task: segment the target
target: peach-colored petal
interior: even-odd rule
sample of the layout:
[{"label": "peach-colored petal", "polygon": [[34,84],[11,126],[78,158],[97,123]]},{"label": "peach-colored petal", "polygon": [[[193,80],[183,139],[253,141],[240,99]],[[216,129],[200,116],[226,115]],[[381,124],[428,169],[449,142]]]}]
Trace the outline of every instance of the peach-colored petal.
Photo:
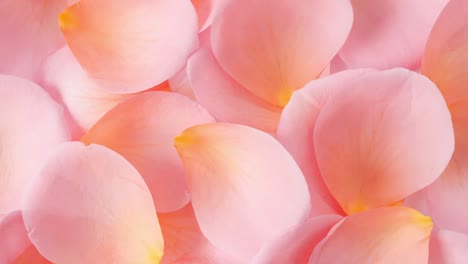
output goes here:
[{"label": "peach-colored petal", "polygon": [[184,96],[175,93],[163,92],[146,92],[132,97],[118,105],[110,111],[89,130],[81,141],[87,144],[94,143],[103,145],[112,149],[119,153],[134,165],[144,178],[153,196],[158,212],[167,212],[179,209],[186,205],[190,199],[182,164],[173,145],[173,138],[187,128],[197,124],[214,122],[213,118],[197,103]]},{"label": "peach-colored petal", "polygon": [[346,213],[350,214],[376,207],[390,205],[401,201],[411,194],[427,186],[436,180],[446,167],[452,155],[454,144],[454,138],[450,114],[441,94],[435,85],[425,77],[417,73],[402,69],[395,69],[381,72],[370,72],[350,82],[342,83],[344,89],[330,97],[322,108],[316,122],[313,135],[314,147],[318,166],[322,177],[327,187]]},{"label": "peach-colored petal", "polygon": [[281,145],[271,136],[258,130],[241,125],[222,123],[195,126],[188,129],[175,139],[175,146],[184,163],[192,196],[192,204],[203,234],[218,248],[246,260],[253,256],[265,242],[284,232],[290,227],[302,221],[308,214],[310,209],[308,192],[306,183],[300,170],[293,159]]},{"label": "peach-colored petal", "polygon": [[81,0],[81,1],[62,12],[59,17],[59,23],[72,52],[83,67],[92,78],[96,79],[100,86],[116,93],[131,93],[148,89],[168,79],[183,67],[187,58],[197,45],[197,35],[198,31],[196,11],[188,0],[141,0],[136,2],[132,0],[113,1],[109,0]]},{"label": "peach-colored petal", "polygon": [[430,244],[429,264],[465,264],[468,259],[468,235],[447,230],[438,230],[432,233]]},{"label": "peach-colored petal", "polygon": [[195,97],[218,121],[236,123],[246,125],[268,132],[274,132],[276,129],[281,109],[260,99],[242,87],[222,70],[209,49],[202,48],[189,58],[187,68],[189,77]]},{"label": "peach-colored petal", "polygon": [[0,221],[0,263],[5,264],[47,264],[51,263],[40,254],[28,238],[28,234],[24,225],[21,211],[13,211],[2,219]]},{"label": "peach-colored petal", "polygon": [[0,192],[0,214],[5,214],[20,207],[20,201],[26,185],[30,182],[31,178],[36,172],[52,149],[69,139],[69,134],[65,124],[62,108],[56,103],[37,85],[29,81],[16,77],[4,75],[0,75]]},{"label": "peach-colored petal", "polygon": [[169,213],[159,213],[158,215],[164,239],[165,253],[161,264],[188,264],[192,263],[209,264],[217,264],[221,263],[226,264],[236,264],[240,262],[234,256],[230,256],[213,246],[202,233],[195,217],[192,205],[188,204],[183,208],[177,211]]},{"label": "peach-colored petal", "polygon": [[404,207],[397,206],[395,207],[385,207],[370,210],[347,217],[342,222],[337,224],[330,233],[315,249],[308,264],[341,264],[345,263],[350,264],[389,264],[400,263],[423,264],[428,263],[429,247],[429,239],[433,224],[430,218],[419,213],[416,210]]},{"label": "peach-colored petal", "polygon": [[310,81],[318,77],[342,46],[351,28],[353,17],[351,3],[347,0],[260,0],[256,1],[230,1],[221,13],[212,23],[212,43],[215,56],[224,70],[235,80],[254,94],[275,105],[282,107],[287,103],[292,92],[301,88]]},{"label": "peach-colored petal", "polygon": [[451,0],[437,21],[427,43],[421,72],[435,82],[443,94],[451,113],[455,136],[455,151],[451,161],[444,173],[437,181],[428,188],[426,196],[428,205],[435,222],[440,227],[468,233],[468,209],[466,205],[468,198],[468,73],[468,2],[463,0]]},{"label": "peach-colored petal", "polygon": [[357,79],[370,70],[355,70],[341,73],[325,78],[313,81],[293,94],[289,103],[283,110],[276,135],[278,139],[287,149],[298,163],[306,178],[311,196],[312,210],[312,215],[319,215],[333,213],[343,214],[342,210],[325,185],[317,167],[313,141],[315,124],[322,108],[325,104],[331,94]]},{"label": "peach-colored petal", "polygon": [[254,258],[252,263],[259,264],[284,263],[307,263],[316,245],[324,238],[325,238],[330,230],[342,217],[338,215],[322,215],[317,217],[311,218],[300,224],[295,226],[277,238],[266,244],[262,248]]},{"label": "peach-colored petal", "polygon": [[50,158],[32,183],[23,201],[23,218],[31,240],[41,253],[53,262],[70,264],[95,263],[150,264],[159,263],[163,253],[163,240],[151,195],[143,179],[130,163],[113,151],[102,146],[97,145],[85,146],[80,142],[64,143]]},{"label": "peach-colored petal", "polygon": [[33,79],[40,64],[47,56],[64,45],[64,41],[59,29],[57,22],[57,17],[60,11],[66,8],[67,4],[65,0],[52,0],[48,1],[26,0],[2,0],[0,3],[0,15],[1,19],[0,28],[0,73],[16,75],[26,78]]},{"label": "peach-colored petal", "polygon": [[354,11],[354,20],[353,27],[349,36],[340,52],[340,57],[348,67],[355,68],[370,67],[380,69],[390,69],[396,67],[404,67],[415,70],[420,67],[424,47],[432,27],[448,0],[351,0]]}]

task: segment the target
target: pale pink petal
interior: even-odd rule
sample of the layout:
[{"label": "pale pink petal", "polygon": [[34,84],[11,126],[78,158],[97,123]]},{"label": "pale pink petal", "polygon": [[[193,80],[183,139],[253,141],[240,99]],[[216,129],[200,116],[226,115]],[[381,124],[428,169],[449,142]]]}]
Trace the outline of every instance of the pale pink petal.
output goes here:
[{"label": "pale pink petal", "polygon": [[166,80],[179,71],[184,65],[189,55],[197,47],[197,17],[194,8],[188,0],[142,0],[137,2],[130,0],[115,1],[109,0],[82,0],[63,12],[59,16],[61,29],[72,51],[88,74],[98,82],[100,86],[112,92],[119,93],[131,93],[148,89]]},{"label": "pale pink petal", "polygon": [[447,230],[436,230],[431,237],[430,248],[429,260],[429,264],[465,264],[468,259],[468,235]]},{"label": "pale pink petal", "polygon": [[87,144],[94,143],[106,146],[116,151],[133,164],[144,178],[153,196],[158,212],[167,212],[179,209],[186,205],[190,199],[182,163],[173,145],[173,138],[187,128],[198,124],[214,122],[213,118],[197,103],[184,96],[175,93],[163,92],[148,92],[131,97],[111,110],[88,131],[81,141]]},{"label": "pale pink petal", "polygon": [[354,21],[352,30],[345,44],[340,52],[340,57],[348,67],[355,68],[370,67],[380,69],[390,69],[396,67],[404,67],[415,70],[420,67],[424,47],[432,27],[441,11],[449,0],[351,0],[354,11]]},{"label": "pale pink petal", "polygon": [[0,263],[5,264],[26,264],[30,263],[39,264],[49,264],[50,262],[41,255],[30,241],[22,217],[21,211],[15,211],[0,220]]},{"label": "pale pink petal", "polygon": [[178,93],[186,96],[192,99],[196,99],[193,92],[191,83],[189,79],[187,70],[187,66],[185,66],[185,67],[169,79],[169,82],[170,90],[176,93]]},{"label": "pale pink petal", "polygon": [[323,263],[330,264],[391,264],[398,263],[427,264],[429,252],[429,239],[433,224],[430,218],[421,214],[415,210],[404,207],[397,206],[393,207],[385,207],[370,210],[347,217],[332,230],[327,238],[323,240],[315,249],[308,264],[319,264]]},{"label": "pale pink petal", "polygon": [[310,81],[318,77],[342,46],[351,28],[353,18],[352,9],[349,0],[259,0],[257,1],[231,1],[213,22],[212,27],[212,43],[215,56],[224,70],[235,80],[254,94],[275,105],[282,107],[286,105],[293,91],[301,88]]},{"label": "pale pink petal", "polygon": [[20,207],[20,201],[26,185],[30,182],[31,178],[36,172],[52,149],[69,139],[69,134],[66,126],[62,108],[50,98],[46,92],[39,86],[29,81],[16,77],[4,75],[0,75],[0,183],[0,214],[5,214]]},{"label": "pale pink petal", "polygon": [[259,264],[284,263],[307,263],[316,245],[324,238],[325,238],[330,230],[342,217],[337,215],[323,215],[317,217],[311,218],[300,224],[295,226],[277,238],[266,244],[253,259],[252,263]]},{"label": "pale pink petal", "polygon": [[175,139],[175,146],[183,161],[187,174],[189,186],[192,196],[192,204],[203,234],[218,248],[246,260],[253,256],[265,242],[284,232],[290,227],[302,221],[309,214],[309,195],[304,177],[293,159],[281,145],[271,136],[258,130],[246,126],[224,123],[216,123],[196,126],[188,129]]},{"label": "pale pink petal", "polygon": [[333,213],[343,214],[342,210],[327,188],[321,177],[317,166],[314,148],[314,130],[316,122],[322,108],[327,101],[330,95],[342,88],[346,88],[345,85],[352,82],[370,70],[357,70],[340,73],[326,78],[313,81],[300,90],[294,93],[289,103],[283,110],[276,135],[278,139],[287,149],[294,158],[302,170],[306,178],[311,196],[312,210],[312,215],[319,215]]},{"label": "pale pink petal", "polygon": [[64,47],[47,58],[41,68],[39,75],[40,83],[54,98],[65,106],[71,118],[71,123],[74,127],[73,132],[73,138],[78,139],[108,111],[129,96],[112,94],[101,89],[96,82],[89,78],[70,51],[68,47]]},{"label": "pale pink petal", "polygon": [[32,183],[23,201],[23,216],[31,241],[43,255],[55,263],[97,263],[148,264],[159,263],[163,253],[163,240],[151,195],[143,179],[130,163],[113,151],[98,145],[85,146],[78,142],[64,144],[53,154]]},{"label": "pale pink petal", "polygon": [[268,132],[275,132],[279,118],[281,112],[280,108],[268,103],[257,97],[241,86],[224,72],[216,61],[211,51],[206,48],[202,48],[189,58],[187,68],[188,74],[195,97],[218,121],[236,123],[246,125]]},{"label": "pale pink petal", "polygon": [[188,205],[177,211],[169,213],[159,213],[158,215],[164,240],[165,252],[161,264],[181,264],[185,263],[216,264],[222,263],[225,264],[235,264],[240,262],[236,258],[225,253],[213,246],[202,233],[195,217],[192,205]]},{"label": "pale pink petal", "polygon": [[428,206],[436,224],[442,228],[468,233],[468,208],[466,204],[468,200],[468,73],[468,2],[463,0],[451,0],[444,10],[435,25],[427,44],[423,62],[422,73],[435,82],[443,94],[451,113],[455,135],[455,152],[449,165],[441,177],[427,189]]},{"label": "pale pink petal", "polygon": [[195,8],[197,12],[198,18],[199,31],[201,32],[208,28],[211,24],[214,18],[218,13],[222,7],[223,7],[225,2],[229,1],[231,0],[191,0],[191,1]]},{"label": "pale pink petal", "polygon": [[435,85],[425,77],[417,73],[402,69],[396,69],[380,72],[370,72],[353,81],[341,83],[345,87],[330,97],[322,108],[316,122],[313,134],[314,148],[318,166],[322,177],[327,187],[346,213],[351,214],[371,208],[389,205],[399,202],[415,192],[427,186],[436,180],[447,166],[453,152],[454,138],[450,114],[441,94]]},{"label": "pale pink petal", "polygon": [[2,0],[0,3],[0,15],[1,19],[0,28],[0,73],[15,75],[31,79],[35,77],[36,72],[42,61],[49,55],[64,45],[64,41],[59,29],[57,22],[57,16],[67,5],[66,0],[36,1],[38,0]]}]

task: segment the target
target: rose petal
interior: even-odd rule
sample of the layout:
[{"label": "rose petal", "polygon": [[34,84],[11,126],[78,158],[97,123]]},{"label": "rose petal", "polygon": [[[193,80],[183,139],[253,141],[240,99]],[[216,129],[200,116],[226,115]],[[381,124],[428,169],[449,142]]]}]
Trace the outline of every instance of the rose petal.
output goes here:
[{"label": "rose petal", "polygon": [[163,254],[163,240],[151,195],[142,178],[133,166],[116,153],[104,147],[97,145],[85,146],[80,142],[64,143],[50,158],[30,187],[23,202],[23,217],[31,240],[43,255],[55,263],[143,263],[158,263]]},{"label": "rose petal", "polygon": [[40,264],[47,264],[51,263],[40,254],[28,238],[28,234],[24,225],[21,211],[15,211],[0,220],[0,263],[23,264],[29,263]]},{"label": "rose petal", "polygon": [[59,17],[61,29],[71,50],[88,74],[98,82],[100,86],[116,93],[131,93],[148,89],[168,79],[182,68],[187,58],[197,45],[197,18],[194,8],[188,0],[144,0],[136,2],[129,0],[118,1],[102,0],[81,0],[81,1],[62,12]]},{"label": "rose petal", "polygon": [[257,1],[230,1],[221,14],[212,23],[212,44],[214,53],[222,68],[236,81],[257,96],[275,105],[282,107],[286,105],[293,91],[302,87],[310,81],[318,77],[342,46],[351,28],[353,18],[352,9],[349,1],[343,0],[261,0]]},{"label": "rose petal", "polygon": [[253,256],[260,248],[263,243],[284,232],[288,228],[298,223],[306,217],[309,212],[309,195],[303,175],[293,159],[279,143],[269,135],[253,128],[234,124],[219,123],[196,126],[188,129],[175,139],[175,146],[184,163],[192,196],[192,204],[201,229],[206,236],[214,245],[222,250],[235,255],[245,260]]},{"label": "rose petal", "polygon": [[342,83],[343,89],[331,96],[321,109],[315,125],[313,137],[315,152],[321,175],[327,187],[346,213],[351,214],[371,208],[390,205],[400,202],[411,194],[427,186],[437,179],[447,165],[453,152],[454,138],[450,114],[444,101],[436,86],[422,75],[402,69],[396,69],[380,72],[370,72],[350,82]]},{"label": "rose petal", "polygon": [[465,263],[468,258],[468,235],[447,230],[436,230],[431,237],[429,261],[429,264],[461,264]]},{"label": "rose petal", "polygon": [[331,264],[337,263],[358,264],[373,264],[377,263],[382,264],[400,263],[423,264],[428,263],[429,245],[429,239],[432,227],[432,223],[430,218],[422,215],[414,209],[398,206],[394,207],[386,207],[369,210],[365,212],[352,215],[346,218],[334,228],[329,236],[323,240],[315,249],[308,264],[324,263]]},{"label": "rose petal", "polygon": [[66,8],[67,4],[65,0],[42,1],[28,0],[4,0],[0,2],[0,16],[3,20],[0,24],[0,37],[1,41],[0,48],[0,73],[12,74],[26,78],[33,79],[42,61],[49,55],[64,45],[64,41],[59,29],[57,22],[57,17],[60,11]]},{"label": "rose petal", "polygon": [[187,128],[198,124],[214,122],[213,118],[197,103],[184,96],[175,93],[161,92],[148,92],[134,96],[123,102],[111,110],[89,130],[81,141],[87,144],[94,143],[103,145],[116,151],[133,164],[144,178],[153,196],[158,212],[170,212],[184,207],[190,199],[182,164],[173,145],[173,138]]},{"label": "rose petal", "polygon": [[69,134],[66,126],[62,108],[57,104],[37,85],[29,81],[16,77],[4,75],[0,75],[0,183],[0,214],[5,214],[20,207],[20,201],[26,186],[52,149],[69,139]]},{"label": "rose petal", "polygon": [[340,57],[349,68],[355,68],[370,67],[380,69],[389,69],[397,67],[404,67],[415,70],[420,67],[424,47],[432,27],[441,11],[449,0],[382,0],[378,1],[370,0],[352,0],[354,15],[354,20],[353,27],[345,44],[340,52]]}]

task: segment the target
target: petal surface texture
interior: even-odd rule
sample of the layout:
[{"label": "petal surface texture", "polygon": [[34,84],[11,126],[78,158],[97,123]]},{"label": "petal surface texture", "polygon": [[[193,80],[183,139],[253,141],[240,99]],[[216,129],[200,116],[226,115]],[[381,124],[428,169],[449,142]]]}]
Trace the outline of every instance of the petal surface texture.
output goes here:
[{"label": "petal surface texture", "polygon": [[192,203],[197,220],[204,235],[217,247],[222,250],[235,255],[242,259],[249,259],[258,251],[263,243],[284,232],[290,227],[297,224],[305,218],[309,212],[309,195],[303,175],[293,159],[281,145],[271,136],[258,130],[240,125],[221,123],[196,126],[188,129],[175,139],[175,145],[184,164],[192,197]]},{"label": "petal surface texture", "polygon": [[187,69],[188,73],[188,77],[191,82],[194,95],[197,100],[210,111],[217,120],[221,122],[228,122],[246,125],[268,132],[275,132],[281,111],[281,108],[273,105],[257,97],[240,85],[222,70],[211,52],[208,48],[202,48],[189,58]]},{"label": "petal surface texture", "polygon": [[190,198],[183,168],[182,163],[173,145],[173,138],[187,128],[198,124],[214,122],[210,114],[197,103],[186,97],[175,93],[163,92],[146,92],[132,97],[115,107],[93,126],[81,140],[87,144],[93,143],[103,145],[116,151],[133,164],[144,178],[153,196],[158,212],[169,212],[182,208],[189,202]]},{"label": "petal surface texture", "polygon": [[212,23],[211,39],[214,54],[221,66],[234,80],[257,96],[275,105],[282,107],[286,105],[293,91],[301,88],[310,81],[317,78],[339,50],[343,44],[351,28],[353,18],[352,9],[349,1],[343,0],[259,0],[255,1],[230,1]]},{"label": "petal surface texture", "polygon": [[340,57],[349,68],[357,68],[368,67],[380,69],[389,69],[397,67],[404,67],[415,70],[420,67],[425,44],[432,28],[438,16],[448,1],[448,0],[351,0],[354,11],[354,20],[353,27],[345,44],[340,51]]},{"label": "petal surface texture", "polygon": [[448,230],[438,230],[431,235],[430,249],[430,253],[429,264],[464,264],[468,258],[468,235]]},{"label": "petal surface texture", "polygon": [[66,125],[62,107],[55,103],[41,87],[29,81],[16,77],[4,75],[0,75],[0,215],[20,208],[20,201],[25,189],[48,155],[57,145],[70,139]]},{"label": "petal surface texture", "polygon": [[465,204],[468,200],[468,73],[468,1],[453,0],[449,2],[436,23],[428,41],[422,67],[422,73],[435,82],[443,94],[451,113],[455,135],[455,152],[449,165],[441,177],[432,185],[428,189],[427,197],[429,209],[436,224],[442,228],[468,233],[468,208]]},{"label": "petal surface texture", "polygon": [[322,177],[327,187],[346,213],[350,214],[377,207],[391,205],[399,202],[415,192],[427,186],[436,180],[447,166],[453,152],[454,138],[450,114],[441,94],[435,85],[425,77],[417,73],[402,69],[370,72],[342,85],[340,90],[331,94],[322,108],[316,122],[313,135],[314,147],[318,166]]},{"label": "petal surface texture", "polygon": [[342,223],[337,224],[326,239],[325,239],[317,246],[312,255],[309,264],[322,264],[320,263],[333,264],[345,263],[352,264],[386,264],[399,263],[424,264],[428,263],[430,233],[433,225],[430,218],[421,214],[415,210],[404,207],[397,206],[393,207],[385,207],[370,210],[347,217]]},{"label": "petal surface texture", "polygon": [[186,0],[142,0],[138,1],[126,0],[113,1],[109,0],[83,0],[70,7],[60,14],[59,21],[63,33],[71,50],[90,77],[97,80],[100,86],[116,93],[131,93],[148,89],[166,80],[179,71],[184,65],[188,56],[197,46],[198,21],[195,10],[190,1]]},{"label": "petal surface texture", "polygon": [[165,248],[164,256],[161,263],[164,264],[188,264],[192,263],[215,264],[221,263],[226,264],[236,264],[240,261],[233,257],[228,255],[215,247],[206,238],[201,231],[195,216],[192,205],[190,204],[177,211],[168,213],[158,213],[158,216],[164,238]]},{"label": "petal surface texture", "polygon": [[253,259],[252,263],[259,264],[282,263],[307,263],[314,249],[319,242],[326,237],[330,229],[343,217],[336,215],[322,215],[320,216],[311,218],[304,222],[292,228],[285,233],[270,242],[265,244],[259,252]]},{"label": "petal surface texture", "polygon": [[51,263],[40,254],[28,238],[28,234],[24,225],[21,211],[14,211],[0,220],[0,263],[11,264],[26,264],[30,263],[39,264],[49,264]]},{"label": "petal surface texture", "polygon": [[14,75],[30,79],[34,79],[37,69],[45,58],[65,44],[57,22],[57,16],[67,5],[65,0],[38,1],[34,0],[2,0],[0,3],[0,16],[3,20],[0,24],[0,37],[1,41],[0,48],[0,73]]},{"label": "petal surface texture", "polygon": [[110,149],[97,145],[86,146],[79,142],[64,143],[51,157],[29,189],[23,202],[23,216],[31,241],[43,255],[55,263],[97,263],[150,264],[159,263],[163,253],[163,240],[151,195],[143,179],[134,167],[122,157]]}]

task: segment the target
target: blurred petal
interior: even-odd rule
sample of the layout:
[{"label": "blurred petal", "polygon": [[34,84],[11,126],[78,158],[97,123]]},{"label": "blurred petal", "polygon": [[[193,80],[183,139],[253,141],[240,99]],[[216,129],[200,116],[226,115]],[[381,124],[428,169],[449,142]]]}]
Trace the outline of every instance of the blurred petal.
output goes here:
[{"label": "blurred petal", "polygon": [[290,227],[302,221],[309,214],[309,195],[303,175],[293,159],[279,143],[269,135],[258,130],[241,125],[217,123],[197,126],[188,129],[175,139],[175,146],[184,163],[192,196],[192,204],[202,231],[211,242],[220,249],[244,259],[248,259],[254,255],[264,243],[284,232]]},{"label": "blurred petal", "polygon": [[293,94],[289,103],[284,109],[278,126],[277,135],[278,140],[282,143],[295,159],[306,177],[311,197],[312,209],[312,215],[318,215],[334,213],[343,214],[342,210],[327,188],[321,177],[317,166],[314,148],[314,130],[316,122],[322,108],[327,101],[329,96],[336,91],[344,87],[345,85],[354,81],[370,70],[356,70],[340,73],[326,78],[313,81]]},{"label": "blurred petal", "polygon": [[428,263],[429,245],[429,239],[432,227],[431,219],[410,208],[396,206],[373,209],[347,217],[344,221],[338,224],[328,236],[315,249],[308,264],[317,264],[321,263],[334,264],[340,264],[344,263],[351,264],[384,264],[401,263],[422,264]]},{"label": "blurred petal", "polygon": [[468,256],[468,235],[447,230],[437,230],[431,237],[431,244],[429,259],[429,264],[463,264],[467,262]]},{"label": "blurred petal", "polygon": [[0,48],[0,73],[10,74],[32,79],[41,63],[46,57],[64,45],[64,41],[59,29],[57,22],[57,17],[60,11],[66,8],[67,4],[65,0],[40,1],[32,0],[2,0],[0,3],[0,16],[3,20],[0,24],[0,37],[1,41]]},{"label": "blurred petal", "polygon": [[24,225],[23,219],[20,211],[14,211],[6,216],[6,217],[0,220],[0,263],[9,264],[26,264],[30,263],[39,264],[49,264],[50,262],[40,255],[40,254],[28,238],[28,234]]},{"label": "blurred petal", "polygon": [[212,23],[212,43],[214,54],[223,69],[236,81],[254,94],[271,103],[281,107],[287,104],[290,96],[294,90],[301,88],[310,81],[318,77],[342,46],[351,28],[353,17],[351,5],[347,0],[260,0],[256,1],[230,1],[222,13]]},{"label": "blurred petal", "polygon": [[373,208],[397,203],[435,181],[447,166],[453,151],[454,139],[450,114],[444,101],[436,86],[422,75],[404,69],[396,69],[380,72],[370,72],[357,79],[341,84],[351,89],[342,89],[329,98],[321,110],[315,125],[313,137],[315,152],[321,175],[327,187],[346,213],[350,214]]},{"label": "blurred petal", "polygon": [[260,99],[242,87],[225,73],[219,66],[212,54],[210,50],[203,48],[190,57],[187,68],[194,94],[196,98],[218,121],[236,123],[246,125],[268,132],[275,132],[281,111],[281,109],[270,104]]},{"label": "blurred petal", "polygon": [[116,151],[133,164],[144,178],[153,196],[158,212],[167,212],[176,210],[185,206],[190,199],[182,163],[173,145],[173,138],[187,128],[198,124],[214,122],[213,118],[197,103],[184,96],[175,93],[161,92],[149,92],[137,95],[123,102],[111,110],[89,130],[81,141],[87,144],[93,143],[103,145]]},{"label": "blurred petal", "polygon": [[178,211],[167,213],[159,213],[158,215],[164,239],[165,249],[165,253],[161,264],[171,264],[175,263],[180,264],[186,263],[215,264],[221,263],[226,264],[230,263],[235,264],[240,262],[234,258],[229,256],[212,245],[202,233],[196,220],[192,205],[189,204]]},{"label": "blurred petal", "polygon": [[463,0],[452,0],[443,11],[436,24],[429,38],[423,62],[422,73],[435,82],[443,94],[451,113],[455,136],[455,152],[449,165],[441,177],[427,189],[428,205],[435,222],[439,227],[468,233],[468,208],[465,204],[468,200],[468,73],[468,2]]},{"label": "blurred petal", "polygon": [[370,67],[380,69],[389,69],[397,67],[404,67],[415,70],[420,67],[424,47],[432,27],[441,11],[449,0],[352,0],[354,12],[354,20],[353,27],[349,36],[340,52],[340,56],[344,63],[351,68],[355,68]]},{"label": "blurred petal", "polygon": [[191,0],[191,1],[195,8],[197,12],[198,18],[199,32],[203,31],[208,28],[211,24],[215,16],[223,6],[225,2],[229,1],[227,0]]},{"label": "blurred petal", "polygon": [[285,263],[307,263],[315,247],[322,239],[326,237],[329,230],[343,217],[336,215],[323,215],[313,218],[311,218],[303,223],[295,226],[279,237],[266,244],[255,257],[252,262],[258,264]]},{"label": "blurred petal", "polygon": [[62,108],[57,104],[37,85],[29,81],[12,76],[0,75],[0,200],[0,214],[5,214],[20,207],[20,201],[26,186],[42,164],[49,153],[59,144],[68,140],[69,136],[65,123]]},{"label": "blurred petal", "polygon": [[132,264],[159,263],[163,253],[163,240],[151,195],[142,178],[133,166],[116,153],[104,147],[97,145],[85,146],[80,142],[64,143],[50,158],[30,187],[23,202],[23,217],[32,242],[43,255],[55,263],[113,263]]},{"label": "blurred petal", "polygon": [[88,74],[98,82],[100,86],[116,93],[131,93],[148,89],[166,80],[179,71],[184,65],[189,55],[197,46],[197,18],[194,8],[188,0],[142,0],[137,2],[129,0],[118,1],[104,0],[82,0],[60,14],[59,21],[63,33],[71,50]]}]

